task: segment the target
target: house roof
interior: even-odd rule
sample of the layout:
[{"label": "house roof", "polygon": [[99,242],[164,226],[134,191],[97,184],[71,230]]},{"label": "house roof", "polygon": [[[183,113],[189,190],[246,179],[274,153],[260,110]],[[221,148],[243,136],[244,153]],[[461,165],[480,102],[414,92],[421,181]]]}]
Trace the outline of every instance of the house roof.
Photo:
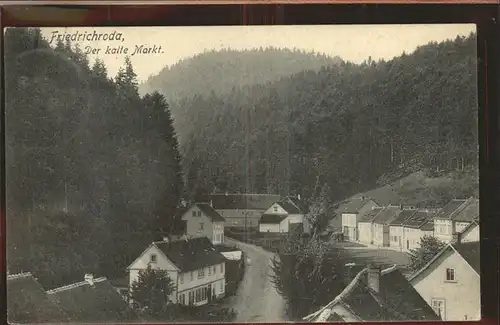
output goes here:
[{"label": "house roof", "polygon": [[212,206],[217,210],[266,210],[273,204],[281,200],[281,196],[272,194],[212,194],[207,196],[207,202],[212,202]]},{"label": "house roof", "polygon": [[433,231],[434,229],[434,220],[431,219],[429,220],[423,224],[420,228],[423,231]]},{"label": "house roof", "polygon": [[362,197],[358,197],[356,198],[352,198],[341,207],[340,210],[341,213],[358,213],[360,209],[366,205],[371,199],[370,198]]},{"label": "house roof", "polygon": [[8,321],[12,323],[49,323],[69,322],[71,320],[56,301],[51,300],[43,288],[33,276],[30,272],[17,274],[7,276],[7,309]]},{"label": "house roof", "polygon": [[287,215],[279,215],[267,214],[263,214],[260,219],[259,222],[262,224],[278,224],[282,222],[283,220],[287,218]]},{"label": "house roof", "polygon": [[202,203],[196,203],[195,205],[200,209],[203,214],[210,218],[212,222],[225,222],[225,220],[210,204]]},{"label": "house roof", "polygon": [[358,221],[359,222],[372,222],[376,217],[384,208],[382,207],[376,207],[369,211],[368,211],[361,216]]},{"label": "house roof", "polygon": [[461,208],[463,204],[465,204],[467,200],[465,199],[453,199],[434,215],[434,219],[451,219],[452,215],[457,212],[457,210]]},{"label": "house roof", "polygon": [[129,287],[129,276],[125,275],[123,276],[114,278],[109,280],[110,283],[115,287]]},{"label": "house roof", "polygon": [[399,206],[386,206],[380,213],[376,215],[375,219],[373,221],[374,223],[387,225],[391,223],[402,211]]},{"label": "house roof", "polygon": [[[426,210],[418,210],[412,217],[405,222],[404,227],[413,228],[420,228],[425,225],[427,225],[429,221],[433,221],[433,217],[435,212]],[[432,222],[432,226],[433,228],[433,224]]]},{"label": "house roof", "polygon": [[404,209],[397,217],[390,222],[390,225],[393,226],[397,226],[405,224],[405,222],[411,218],[418,210],[414,209]]},{"label": "house roof", "polygon": [[276,203],[281,206],[288,214],[302,214],[302,212],[299,208],[298,206],[287,200],[284,200]]},{"label": "house roof", "polygon": [[479,225],[479,223],[477,219],[474,219],[469,225],[462,230],[461,234],[462,236],[468,233],[476,227],[480,226]]},{"label": "house roof", "polygon": [[204,267],[222,263],[226,261],[226,259],[221,253],[217,251],[208,238],[204,237],[197,237],[193,238],[189,238],[172,241],[155,242],[154,245],[163,252],[164,255],[178,268],[183,272],[192,271]]},{"label": "house roof", "polygon": [[358,273],[351,283],[331,302],[327,306],[315,313],[304,318],[304,320],[318,322],[322,322],[330,318],[333,313],[332,310],[336,305],[341,305],[348,310],[357,318],[361,321],[388,321],[435,320],[439,319],[432,309],[416,291],[396,267],[394,266],[381,272],[378,293],[369,288],[367,281],[367,277],[368,269],[364,269]]},{"label": "house roof", "polygon": [[285,199],[287,199],[293,203],[302,213],[307,213],[308,211],[308,207],[306,203],[305,205],[305,202],[298,198],[291,196],[289,196]]},{"label": "house roof", "polygon": [[470,198],[462,207],[457,213],[453,214],[452,218],[453,218],[454,221],[463,222],[471,222],[475,220],[475,219],[479,217],[479,200],[474,198]]},{"label": "house roof", "polygon": [[71,320],[75,322],[112,322],[127,321],[135,319],[135,315],[127,303],[106,278],[102,278],[93,279],[93,285],[86,281],[80,282],[51,290],[46,293],[55,301],[58,301],[63,310],[69,315],[71,315]]},{"label": "house roof", "polygon": [[448,244],[441,249],[430,261],[419,270],[411,275],[408,280],[411,281],[421,274],[437,261],[444,253],[451,250],[462,256],[467,263],[473,268],[476,273],[480,274],[480,246],[479,242],[468,242],[464,243],[452,243]]}]

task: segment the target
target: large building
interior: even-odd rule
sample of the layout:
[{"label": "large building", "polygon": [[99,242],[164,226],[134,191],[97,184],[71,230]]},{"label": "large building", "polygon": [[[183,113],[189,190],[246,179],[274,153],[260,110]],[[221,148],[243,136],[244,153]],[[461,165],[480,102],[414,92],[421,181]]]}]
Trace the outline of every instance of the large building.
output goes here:
[{"label": "large building", "polygon": [[479,200],[474,198],[470,198],[468,199],[453,199],[434,216],[434,236],[445,243],[450,243],[455,233],[460,233],[479,216]]},{"label": "large building", "polygon": [[210,194],[202,201],[209,203],[225,220],[225,227],[228,227],[244,229],[253,228],[257,229],[262,215],[271,205],[281,200],[281,196],[272,194]]},{"label": "large building", "polygon": [[220,298],[225,295],[225,266],[226,258],[219,252],[216,249],[208,238],[203,237],[190,238],[186,237],[181,239],[170,241],[166,239],[160,242],[154,242],[128,267],[129,273],[129,282],[130,288],[138,278],[140,271],[146,269],[149,265],[154,269],[159,269],[167,271],[170,278],[174,284],[174,289],[170,297],[172,303],[177,303],[184,305],[201,306]]},{"label": "large building", "polygon": [[358,241],[358,222],[363,215],[365,213],[370,211],[374,208],[379,206],[372,199],[364,197],[360,197],[356,198],[352,198],[341,206],[340,212],[342,217],[342,231],[346,240],[354,241]]},{"label": "large building", "polygon": [[206,237],[210,239],[212,243],[216,245],[224,243],[224,226],[225,220],[211,205],[204,203],[196,203],[183,214],[181,218],[185,223],[185,234],[189,237]]}]

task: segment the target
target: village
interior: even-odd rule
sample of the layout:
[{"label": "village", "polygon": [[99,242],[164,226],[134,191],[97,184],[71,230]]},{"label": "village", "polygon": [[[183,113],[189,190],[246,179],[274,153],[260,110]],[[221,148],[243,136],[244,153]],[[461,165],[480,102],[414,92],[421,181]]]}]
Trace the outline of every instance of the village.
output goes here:
[{"label": "village", "polygon": [[[262,194],[213,194],[205,201],[183,207],[179,212],[185,226],[183,235],[165,236],[162,240],[154,241],[130,265],[121,279],[109,279],[88,274],[82,275],[84,281],[45,291],[30,272],[8,275],[9,298],[17,303],[9,305],[12,314],[38,311],[40,320],[95,319],[98,312],[100,319],[121,319],[132,312],[131,288],[142,270],[149,268],[165,270],[175,285],[169,298],[171,303],[183,306],[199,307],[221,305],[241,309],[230,296],[254,294],[244,292],[253,289],[260,283],[268,282],[257,269],[265,267],[273,252],[279,252],[279,243],[295,230],[308,235],[312,231],[307,218],[309,208],[297,197]],[[363,255],[366,263],[357,266],[357,274],[340,295],[332,298],[330,304],[303,319],[312,322],[337,321],[372,321],[376,312],[380,319],[442,320],[455,321],[480,319],[479,260],[479,200],[475,198],[454,199],[440,209],[427,209],[394,205],[380,206],[371,198],[360,196],[341,203],[327,230],[321,234],[324,240],[336,241],[349,252]],[[392,259],[391,256],[403,256],[418,248],[423,237],[434,237],[445,244],[419,271],[408,273],[402,259]],[[258,310],[263,308],[263,303],[275,301],[252,297]],[[376,259],[383,255],[387,257],[382,263]],[[375,310],[366,310],[369,302]],[[341,229],[333,225],[341,223]],[[238,288],[240,280],[245,284]]]}]

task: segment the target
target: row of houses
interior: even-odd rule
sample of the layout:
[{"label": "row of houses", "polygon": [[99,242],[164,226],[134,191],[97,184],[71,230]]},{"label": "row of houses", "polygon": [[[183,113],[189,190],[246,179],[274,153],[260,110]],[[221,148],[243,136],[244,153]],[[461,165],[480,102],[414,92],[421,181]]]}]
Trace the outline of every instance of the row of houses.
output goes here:
[{"label": "row of houses", "polygon": [[479,236],[478,222],[479,218],[479,200],[475,198],[461,199],[454,199],[441,209],[424,209],[399,205],[379,206],[373,199],[362,197],[351,199],[342,207],[342,227],[345,239],[379,247],[387,247],[403,251],[409,251],[419,247],[421,238],[425,236],[433,236],[446,243],[451,242],[454,233],[460,233],[465,241],[478,240]]}]

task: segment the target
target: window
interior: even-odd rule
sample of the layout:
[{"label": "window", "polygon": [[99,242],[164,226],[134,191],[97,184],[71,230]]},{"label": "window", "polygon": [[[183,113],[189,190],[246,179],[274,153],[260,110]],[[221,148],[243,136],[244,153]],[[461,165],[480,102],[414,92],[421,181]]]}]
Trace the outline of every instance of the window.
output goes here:
[{"label": "window", "polygon": [[189,294],[189,305],[193,305],[193,304],[195,300],[195,296],[194,291],[190,291]]},{"label": "window", "polygon": [[181,305],[185,305],[186,303],[185,298],[185,294],[180,294],[179,298],[179,302]]},{"label": "window", "polygon": [[181,284],[184,283],[184,274],[180,274],[180,282]]},{"label": "window", "polygon": [[223,293],[224,291],[224,281],[221,281],[220,284],[221,284],[220,287],[220,293]]},{"label": "window", "polygon": [[455,274],[455,270],[450,268],[447,268],[446,271],[446,281],[456,281]]},{"label": "window", "polygon": [[445,320],[445,300],[443,299],[432,299],[431,302],[431,306],[436,313],[441,319],[441,320]]},{"label": "window", "polygon": [[224,264],[221,264],[220,267],[220,272],[223,273],[224,271]]},{"label": "window", "polygon": [[212,268],[208,267],[208,275],[211,276],[212,272]]},{"label": "window", "polygon": [[198,278],[203,278],[204,276],[204,268],[202,268],[198,270]]},{"label": "window", "polygon": [[217,267],[213,266],[213,270],[214,276],[216,273],[216,268]]},{"label": "window", "polygon": [[204,228],[204,223],[200,223],[200,230],[203,230]]},{"label": "window", "polygon": [[278,212],[278,208],[276,205],[274,208],[274,212]]},{"label": "window", "polygon": [[192,270],[190,273],[190,281],[193,281],[194,279],[194,273]]},{"label": "window", "polygon": [[152,263],[156,263],[157,261],[157,255],[155,254],[151,254],[150,257],[150,262]]},{"label": "window", "polygon": [[192,211],[192,216],[195,217],[197,216],[197,211]]}]

